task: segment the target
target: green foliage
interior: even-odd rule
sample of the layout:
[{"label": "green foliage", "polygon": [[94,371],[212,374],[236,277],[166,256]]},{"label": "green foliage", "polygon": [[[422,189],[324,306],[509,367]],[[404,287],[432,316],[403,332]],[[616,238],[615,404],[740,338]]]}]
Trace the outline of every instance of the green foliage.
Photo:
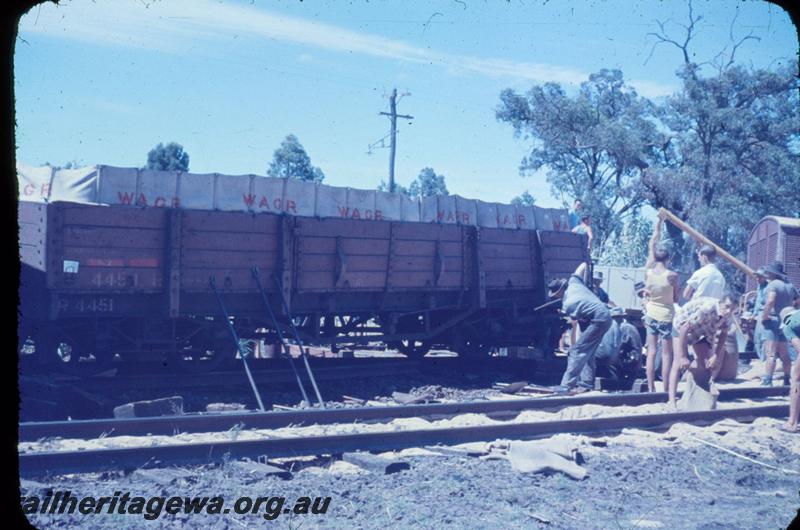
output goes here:
[{"label": "green foliage", "polygon": [[[436,174],[433,169],[426,167],[421,170],[417,178],[406,188],[396,183],[395,186],[395,193],[401,193],[413,198],[443,195],[448,195],[449,193],[447,189],[444,176]],[[388,185],[385,181],[381,181],[377,191],[388,191]]]},{"label": "green foliage", "polygon": [[413,197],[426,197],[442,195],[449,195],[445,182],[445,177],[442,175],[437,175],[432,168],[424,167],[420,172],[416,180],[412,182],[408,189],[408,194]]},{"label": "green foliage", "polygon": [[[797,62],[791,61],[771,70],[734,65],[733,58],[705,70],[688,60],[688,40],[680,47],[687,61],[677,74],[682,83],[681,89],[658,106],[639,96],[623,82],[622,72],[603,70],[589,77],[576,95],[568,95],[559,84],[549,83],[534,87],[524,96],[507,89],[502,92],[496,118],[513,126],[515,136],[532,141],[531,153],[521,161],[520,171],[523,175],[544,168],[554,194],[583,200],[585,210],[590,214],[595,237],[595,258],[607,263],[641,265],[639,251],[646,252],[645,228],[637,218],[642,205],[667,208],[740,259],[746,256],[746,242],[753,225],[765,215],[800,216],[800,99],[798,95]],[[690,248],[694,246],[673,224],[667,223],[667,244],[673,252],[673,268],[688,272],[696,266]],[[741,284],[741,278],[728,277],[733,285]]]},{"label": "green foliage", "polygon": [[511,200],[511,204],[523,206],[535,206],[535,199],[527,189],[520,195],[515,197]]},{"label": "green foliage", "polygon": [[648,243],[652,234],[653,224],[642,216],[632,216],[625,224],[619,234],[614,235],[602,249],[595,249],[598,264],[623,267],[641,267],[645,264],[648,253]]},{"label": "green foliage", "polygon": [[626,84],[621,71],[603,69],[582,83],[577,94],[569,95],[557,82],[533,86],[524,97],[508,88],[502,92],[496,118],[513,126],[515,136],[531,140],[533,145],[530,154],[521,161],[520,174],[525,175],[542,168],[547,169],[547,179],[554,194],[582,199],[586,210],[591,215],[596,247],[601,248],[606,240],[614,234],[619,234],[628,218],[636,216],[643,201],[639,186],[642,171],[647,167],[653,146],[660,137],[653,119],[655,109],[648,100],[640,97]]},{"label": "green foliage", "polygon": [[754,224],[765,215],[797,216],[800,212],[800,160],[796,146],[800,132],[800,119],[796,62],[771,71],[732,65],[704,77],[696,64],[688,63],[678,72],[683,87],[659,109],[659,117],[670,131],[669,143],[661,150],[658,165],[647,172],[642,180],[645,198],[655,207],[666,207],[734,255],[744,259],[746,252],[746,241]]},{"label": "green foliage", "polygon": [[[409,192],[407,188],[396,183],[395,184],[395,193],[401,193],[399,194],[409,195]],[[389,187],[387,181],[381,180],[381,182],[377,188],[378,191],[389,192]]]},{"label": "green foliage", "polygon": [[151,150],[149,152],[147,156],[147,162],[144,169],[168,171],[189,171],[189,155],[184,150],[183,146],[175,142],[171,142],[165,145],[160,143]]},{"label": "green foliage", "polygon": [[296,136],[289,134],[282,142],[280,146],[274,153],[273,159],[270,164],[266,174],[271,177],[282,178],[292,178],[307,181],[312,181],[321,182],[324,178],[324,174],[319,168],[312,165],[310,158]]}]

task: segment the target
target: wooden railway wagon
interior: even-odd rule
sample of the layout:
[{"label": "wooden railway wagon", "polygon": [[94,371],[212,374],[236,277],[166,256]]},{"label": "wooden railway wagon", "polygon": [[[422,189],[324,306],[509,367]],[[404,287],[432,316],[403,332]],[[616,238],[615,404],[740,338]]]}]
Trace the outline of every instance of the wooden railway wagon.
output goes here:
[{"label": "wooden railway wagon", "polygon": [[[774,216],[767,216],[758,222],[752,230],[748,242],[747,263],[753,270],[777,261],[783,265],[784,269],[790,280],[795,286],[800,286],[800,219]],[[755,281],[752,277],[748,277],[746,290],[751,291],[755,289]]]},{"label": "wooden railway wagon", "polygon": [[267,298],[285,326],[288,322],[281,295],[309,343],[338,345],[383,340],[411,356],[425,354],[434,342],[466,354],[482,354],[491,346],[550,344],[558,321],[553,311],[535,309],[546,302],[545,288],[548,278],[567,275],[587,256],[582,238],[568,232],[520,230],[437,224],[296,217],[266,213],[208,211],[165,208],[127,208],[59,202],[44,204],[20,202],[20,253],[23,266],[21,286],[22,337],[32,337],[49,360],[73,364],[117,354],[123,357],[168,354],[177,363],[195,367],[234,353],[210,279],[214,278],[219,292],[242,337],[258,337],[256,330],[274,329],[252,273],[257,266]]},{"label": "wooden railway wagon", "polygon": [[[306,343],[338,347],[379,340],[411,356],[422,356],[436,343],[466,355],[483,355],[493,346],[532,345],[548,349],[556,343],[561,323],[553,306],[543,307],[547,280],[569,274],[587,257],[585,237],[567,232],[562,211],[486,203],[450,196],[412,201],[404,196],[254,176],[195,175],[98,166],[74,171],[35,168],[20,177],[21,339],[32,339],[39,359],[84,371],[92,363],[98,367],[114,356],[138,360],[150,357],[194,369],[213,366],[236,353],[217,297],[218,293],[241,338],[275,340],[275,328],[264,302],[265,297],[285,330],[293,319]],[[263,291],[254,277],[257,270]]]}]

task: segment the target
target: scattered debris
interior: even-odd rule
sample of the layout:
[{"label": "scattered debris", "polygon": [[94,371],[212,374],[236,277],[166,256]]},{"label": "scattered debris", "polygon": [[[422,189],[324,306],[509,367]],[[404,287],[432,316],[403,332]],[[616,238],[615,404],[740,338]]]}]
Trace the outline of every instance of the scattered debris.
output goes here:
[{"label": "scattered debris", "polygon": [[488,455],[490,451],[486,443],[480,442],[464,444],[462,444],[455,446],[428,446],[424,448],[427,450],[442,455],[479,457]]},{"label": "scattered debris", "polygon": [[367,400],[362,399],[346,395],[342,395],[342,397],[343,401],[349,404],[353,404],[362,406],[366,404]]},{"label": "scattered debris", "polygon": [[431,394],[411,394],[400,392],[392,392],[392,398],[397,402],[405,405],[423,403],[434,401],[434,396]]},{"label": "scattered debris", "polygon": [[276,466],[247,459],[231,461],[226,464],[234,469],[236,469],[247,475],[260,477],[275,476],[284,480],[288,480],[292,478],[292,473],[286,469]]},{"label": "scattered debris", "polygon": [[193,478],[197,475],[183,468],[153,468],[151,469],[138,469],[131,474],[135,477],[143,479],[163,486],[171,484],[179,480]]},{"label": "scattered debris", "polygon": [[636,378],[632,384],[631,391],[635,393],[644,393],[648,392],[648,385],[646,379]]},{"label": "scattered debris", "polygon": [[128,403],[114,408],[114,418],[137,418],[176,415],[183,415],[183,398],[179,396],[164,398],[146,401],[140,401]]},{"label": "scattered debris", "polygon": [[526,513],[532,518],[544,524],[550,524],[552,521],[546,518],[532,512],[528,511]]},{"label": "scattered debris", "polygon": [[659,521],[643,519],[639,519],[637,520],[632,520],[631,522],[632,526],[639,528],[663,528],[664,524]]},{"label": "scattered debris", "polygon": [[410,464],[403,460],[395,458],[393,459],[378,456],[363,452],[357,452],[355,453],[345,453],[341,456],[344,461],[375,473],[384,474],[390,474],[409,469],[411,468]]},{"label": "scattered debris", "polygon": [[560,472],[576,480],[583,480],[587,475],[587,471],[570,458],[563,456],[564,449],[559,449],[558,453],[554,452],[554,446],[547,447],[536,441],[515,441],[510,443],[504,455],[509,461],[515,470],[525,473]]},{"label": "scattered debris", "polygon": [[508,394],[516,394],[522,390],[528,385],[528,381],[521,381],[517,382],[514,382],[502,388],[501,387],[501,392]]},{"label": "scattered debris", "polygon": [[233,412],[246,410],[246,405],[239,403],[211,403],[206,406],[206,412],[212,412],[216,413],[221,412]]}]

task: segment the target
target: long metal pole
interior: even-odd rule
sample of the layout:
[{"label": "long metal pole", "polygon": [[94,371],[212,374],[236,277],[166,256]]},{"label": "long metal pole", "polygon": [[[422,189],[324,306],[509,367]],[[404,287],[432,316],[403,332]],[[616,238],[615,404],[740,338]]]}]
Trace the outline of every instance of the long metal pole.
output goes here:
[{"label": "long metal pole", "polygon": [[296,367],[288,345],[284,337],[270,303],[269,302],[260,280],[260,273],[259,268],[254,266],[251,270],[251,272],[259,290],[262,300],[268,311],[270,317],[276,330],[281,346],[288,357],[290,365],[293,371],[305,403],[309,404],[311,403],[306,392],[303,384]]},{"label": "long metal pole", "polygon": [[296,341],[300,349],[301,355],[320,406],[321,408],[325,408],[323,399],[322,398],[308,361],[303,342],[295,325],[283,294],[283,287],[279,278],[273,274],[272,276],[281,300],[283,309],[288,319]]},{"label": "long metal pole", "polygon": [[250,371],[246,358],[246,352],[242,351],[240,340],[232,324],[219,292],[216,287],[215,277],[212,275],[209,280],[211,288],[215,294],[232,337],[235,342],[237,351],[241,357],[245,371],[260,410],[264,413],[265,409],[254,380]]}]

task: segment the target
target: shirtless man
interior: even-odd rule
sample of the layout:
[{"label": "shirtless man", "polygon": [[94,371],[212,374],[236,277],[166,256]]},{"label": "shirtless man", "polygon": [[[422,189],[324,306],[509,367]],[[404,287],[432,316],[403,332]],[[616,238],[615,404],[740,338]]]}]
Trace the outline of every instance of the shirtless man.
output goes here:
[{"label": "shirtless man", "polygon": [[591,252],[592,248],[593,236],[593,232],[591,226],[591,220],[589,215],[585,214],[580,218],[580,223],[571,230],[573,234],[574,233],[581,235],[586,235],[588,239],[587,242],[587,249]]},{"label": "shirtless man", "polygon": [[[704,386],[704,381],[714,382],[723,364],[724,358],[724,344],[737,302],[732,295],[723,295],[721,300],[709,297],[700,297],[694,298],[676,311],[673,327],[677,335],[673,341],[675,359],[672,365],[669,381],[668,407],[676,409],[676,398],[678,382],[682,371],[687,369],[691,371],[695,381]],[[689,360],[688,346],[691,346],[695,357],[694,361]]]},{"label": "shirtless man", "polygon": [[766,266],[765,271],[769,282],[765,290],[765,302],[758,318],[761,324],[761,337],[763,341],[763,350],[766,358],[765,367],[765,374],[762,380],[762,386],[772,386],[772,379],[776,364],[776,356],[782,360],[784,375],[782,383],[788,387],[791,361],[788,351],[787,339],[781,331],[779,316],[782,310],[787,307],[793,307],[800,298],[798,291],[788,280],[781,264],[776,262]]}]

